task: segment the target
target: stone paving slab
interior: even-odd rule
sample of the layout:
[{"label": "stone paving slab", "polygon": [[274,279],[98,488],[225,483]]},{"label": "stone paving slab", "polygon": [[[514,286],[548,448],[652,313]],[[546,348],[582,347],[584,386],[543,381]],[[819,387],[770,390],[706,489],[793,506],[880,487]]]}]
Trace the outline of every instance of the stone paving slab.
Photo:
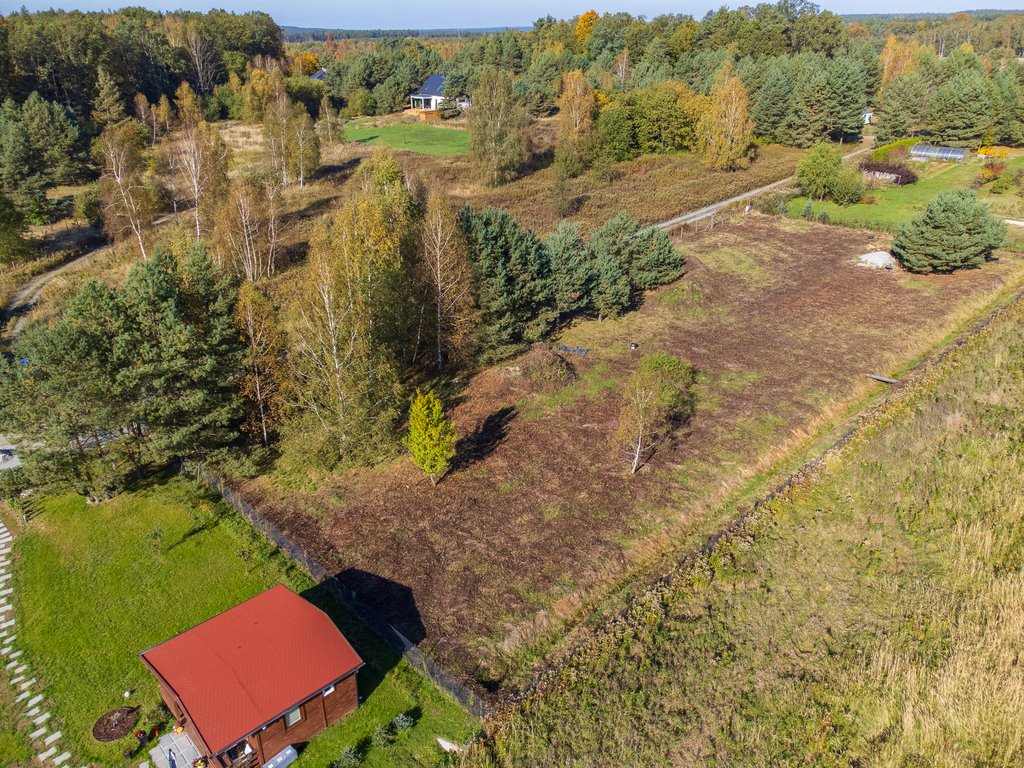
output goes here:
[{"label": "stone paving slab", "polygon": [[30,719],[32,719],[39,715],[42,711],[41,707],[37,706],[27,711],[25,716]]},{"label": "stone paving slab", "polygon": [[20,684],[21,690],[25,690],[29,688],[32,684],[36,682],[36,678],[33,678]]},{"label": "stone paving slab", "polygon": [[47,736],[44,740],[44,744],[49,745],[61,737],[61,731],[57,731]]},{"label": "stone paving slab", "polygon": [[9,627],[14,626],[15,622],[15,619],[11,619],[1,624],[0,623],[0,628],[5,628]]},{"label": "stone paving slab", "polygon": [[54,746],[39,754],[40,761],[44,761],[49,758],[53,756],[57,753],[57,748],[58,747]]},{"label": "stone paving slab", "polygon": [[54,766],[58,766],[69,760],[71,756],[71,752],[66,752],[56,757],[53,761]]},{"label": "stone paving slab", "polygon": [[18,703],[25,700],[31,695],[31,691],[27,691],[20,694],[15,698],[15,702]]},{"label": "stone paving slab", "polygon": [[42,694],[39,694],[31,699],[26,706],[33,706],[40,703],[44,698]]},{"label": "stone paving slab", "polygon": [[37,739],[47,732],[45,727],[41,727],[29,734],[29,738],[33,740]]},{"label": "stone paving slab", "polygon": [[40,726],[48,720],[50,719],[51,715],[47,712],[34,719],[33,722],[35,725]]},{"label": "stone paving slab", "polygon": [[8,587],[0,591],[0,596],[4,596],[12,594],[14,590],[13,587]]}]

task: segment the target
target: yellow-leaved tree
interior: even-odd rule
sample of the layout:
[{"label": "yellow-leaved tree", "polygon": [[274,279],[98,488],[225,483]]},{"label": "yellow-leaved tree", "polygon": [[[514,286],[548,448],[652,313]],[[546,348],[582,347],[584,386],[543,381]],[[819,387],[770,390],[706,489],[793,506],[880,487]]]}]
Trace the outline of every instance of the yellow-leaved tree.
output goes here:
[{"label": "yellow-leaved tree", "polygon": [[585,51],[588,43],[593,31],[594,26],[599,17],[598,13],[592,9],[580,15],[577,20],[575,31],[577,47],[577,51],[581,52]]},{"label": "yellow-leaved tree", "polygon": [[749,114],[749,100],[745,87],[728,62],[724,65],[717,74],[709,96],[704,100],[695,128],[695,145],[704,166],[710,169],[730,171],[746,167],[750,164],[753,155],[754,129]]}]

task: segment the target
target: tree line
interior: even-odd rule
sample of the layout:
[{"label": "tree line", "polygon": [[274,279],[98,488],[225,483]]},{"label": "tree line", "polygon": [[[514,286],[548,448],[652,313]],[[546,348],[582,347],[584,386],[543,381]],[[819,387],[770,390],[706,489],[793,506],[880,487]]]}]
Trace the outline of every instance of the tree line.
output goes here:
[{"label": "tree line", "polygon": [[[70,488],[96,499],[115,492],[148,465],[185,457],[210,457],[247,441],[327,466],[343,463],[374,463],[396,451],[413,383],[455,366],[471,367],[511,357],[578,316],[614,317],[636,305],[643,292],[680,276],[684,261],[661,230],[641,227],[623,213],[588,233],[567,222],[543,241],[502,210],[455,210],[443,193],[411,184],[390,152],[382,151],[360,167],[351,194],[317,225],[296,295],[276,296],[267,269],[250,268],[242,249],[233,260],[216,255],[222,245],[201,212],[161,246],[147,244],[122,286],[111,287],[92,281],[81,287],[52,322],[34,324],[18,338],[0,379],[0,422],[25,445],[26,474],[35,482]],[[105,131],[122,130],[145,136],[138,122],[124,121]]]}]

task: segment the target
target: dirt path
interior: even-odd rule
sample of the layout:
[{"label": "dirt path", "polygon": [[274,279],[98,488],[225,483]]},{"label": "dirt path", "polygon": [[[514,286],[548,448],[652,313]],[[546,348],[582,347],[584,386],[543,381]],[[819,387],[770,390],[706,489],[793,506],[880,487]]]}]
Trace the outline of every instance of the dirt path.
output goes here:
[{"label": "dirt path", "polygon": [[106,245],[89,251],[65,263],[54,269],[36,276],[16,291],[0,315],[0,322],[7,323],[12,317],[17,317],[15,324],[5,333],[5,340],[9,343],[13,341],[23,328],[28,313],[37,302],[45,286],[62,273],[84,262],[110,250],[110,246]]},{"label": "dirt path", "polygon": [[[722,201],[672,218],[666,221],[653,225],[661,229],[668,230],[680,226],[697,222],[710,217],[716,213],[734,204],[753,199],[765,193],[785,186],[794,182],[796,177],[794,175],[760,187]],[[869,146],[851,152],[843,156],[844,161],[856,157],[872,150],[874,146]]]}]

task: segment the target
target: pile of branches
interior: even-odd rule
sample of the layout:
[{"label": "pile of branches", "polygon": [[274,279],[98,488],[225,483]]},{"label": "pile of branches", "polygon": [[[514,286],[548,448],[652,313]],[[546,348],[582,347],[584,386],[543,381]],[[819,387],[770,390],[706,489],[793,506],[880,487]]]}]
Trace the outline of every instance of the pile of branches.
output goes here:
[{"label": "pile of branches", "polygon": [[868,159],[862,162],[860,166],[865,173],[891,177],[896,184],[901,185],[911,184],[917,182],[918,178],[917,174],[906,165],[902,163],[890,162],[881,162]]}]

